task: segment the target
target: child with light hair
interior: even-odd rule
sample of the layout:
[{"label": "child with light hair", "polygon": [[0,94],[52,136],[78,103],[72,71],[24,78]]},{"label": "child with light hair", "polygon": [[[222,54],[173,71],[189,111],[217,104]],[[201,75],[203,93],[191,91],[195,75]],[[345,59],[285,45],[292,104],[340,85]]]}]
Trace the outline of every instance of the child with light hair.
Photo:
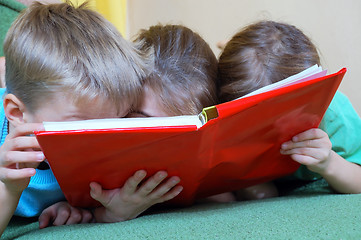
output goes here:
[{"label": "child with light hair", "polygon": [[[33,133],[37,130],[43,130],[42,121],[66,121],[101,118],[117,118],[126,116],[135,104],[142,88],[142,79],[147,75],[149,66],[147,56],[139,51],[128,42],[124,40],[115,28],[99,14],[86,8],[86,3],[77,8],[67,3],[44,5],[40,3],[34,3],[20,14],[11,27],[4,42],[4,51],[6,59],[6,89],[0,89],[4,107],[0,109],[1,136],[0,159],[0,236],[4,230],[13,214],[18,216],[31,217],[38,216],[44,211],[40,220],[40,227],[45,227],[52,223],[56,225],[95,221],[99,222],[122,221],[138,215],[147,207],[157,201],[164,201],[174,197],[181,191],[180,187],[172,188],[180,181],[175,177],[163,183],[166,173],[160,172],[145,181],[145,185],[137,186],[146,176],[145,171],[138,171],[119,189],[114,189],[112,196],[98,196],[97,183],[92,183],[91,195],[97,200],[113,200],[94,210],[72,208],[65,200],[62,192],[51,170],[44,161],[44,156]],[[139,193],[143,199],[139,201]],[[152,198],[146,197],[153,193]]]},{"label": "child with light hair", "polygon": [[[244,28],[233,36],[227,43],[219,59],[218,75],[220,83],[220,98],[222,102],[235,99],[264,86],[277,82],[302,71],[316,64],[320,65],[320,60],[317,49],[310,39],[299,29],[289,24],[270,21],[261,21]],[[319,128],[308,130],[293,137],[291,141],[281,144],[281,154],[290,155],[293,160],[303,165],[293,176],[305,180],[314,180],[323,177],[335,191],[342,193],[361,193],[361,121],[348,99],[338,91],[323,118]],[[264,183],[238,191],[238,199],[255,199],[271,197],[278,195],[277,189],[270,183]]]}]

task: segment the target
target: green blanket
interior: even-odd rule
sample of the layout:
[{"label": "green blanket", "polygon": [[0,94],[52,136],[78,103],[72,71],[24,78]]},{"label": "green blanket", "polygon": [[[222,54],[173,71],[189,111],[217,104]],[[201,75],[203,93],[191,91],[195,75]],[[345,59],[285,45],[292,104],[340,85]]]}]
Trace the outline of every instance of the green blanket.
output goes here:
[{"label": "green blanket", "polygon": [[326,182],[322,180],[299,187],[289,192],[284,196],[271,199],[219,204],[199,204],[188,208],[168,210],[145,215],[130,221],[108,224],[87,224],[53,227],[40,230],[36,219],[28,219],[14,218],[4,233],[2,239],[121,239],[361,239],[361,194],[355,195],[349,195],[335,194],[328,189]]},{"label": "green blanket", "polygon": [[2,45],[5,38],[5,36],[12,23],[18,15],[20,11],[24,9],[25,7],[24,5],[14,0],[0,0],[0,41],[1,45],[0,50],[0,57],[4,56],[3,49]]}]

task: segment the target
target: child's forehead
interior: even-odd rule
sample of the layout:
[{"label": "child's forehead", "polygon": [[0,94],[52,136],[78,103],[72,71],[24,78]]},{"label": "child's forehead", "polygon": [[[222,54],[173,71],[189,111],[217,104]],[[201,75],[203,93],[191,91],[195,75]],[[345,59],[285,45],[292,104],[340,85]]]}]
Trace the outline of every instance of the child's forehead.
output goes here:
[{"label": "child's forehead", "polygon": [[91,95],[83,96],[78,94],[72,93],[63,92],[59,92],[54,94],[51,98],[50,102],[56,106],[61,110],[70,114],[78,114],[86,116],[91,116],[95,118],[117,117],[121,117],[125,116],[129,112],[131,107],[131,103],[125,100],[120,103],[122,104],[116,104],[114,100],[101,95],[97,95],[89,96]]}]

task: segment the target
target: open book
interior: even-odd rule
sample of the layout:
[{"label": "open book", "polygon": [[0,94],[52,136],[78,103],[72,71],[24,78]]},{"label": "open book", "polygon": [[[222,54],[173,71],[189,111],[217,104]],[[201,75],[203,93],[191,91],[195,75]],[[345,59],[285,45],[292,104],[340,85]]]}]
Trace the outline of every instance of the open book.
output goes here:
[{"label": "open book", "polygon": [[174,117],[113,119],[105,119],[65,122],[44,122],[45,130],[35,133],[42,149],[68,201],[74,206],[89,207],[99,205],[90,197],[89,183],[93,181],[100,183],[105,189],[121,188],[125,181],[138,170],[145,169],[149,177],[160,170],[166,170],[170,176],[179,176],[184,188],[180,195],[169,202],[176,204],[190,204],[196,199],[227,191],[231,191],[267,181],[290,174],[296,170],[300,165],[280,153],[280,145],[298,133],[318,126],[346,71],[345,68],[336,73],[328,75],[317,65],[296,75],[256,91],[238,99],[204,109],[199,115]]},{"label": "open book", "polygon": [[[193,125],[199,128],[205,124],[209,120],[218,117],[218,114],[214,105],[203,109],[203,111],[198,115],[192,115],[169,117],[134,118],[122,118],[98,119],[77,121],[59,122],[44,122],[45,131],[59,131],[70,130],[93,129],[129,128],[148,127],[156,127],[160,126],[165,127],[176,126]],[[240,99],[283,87],[297,83],[325,76],[327,74],[327,70],[322,70],[322,67],[315,65],[297,74],[275,83],[268,85],[239,98]]]}]

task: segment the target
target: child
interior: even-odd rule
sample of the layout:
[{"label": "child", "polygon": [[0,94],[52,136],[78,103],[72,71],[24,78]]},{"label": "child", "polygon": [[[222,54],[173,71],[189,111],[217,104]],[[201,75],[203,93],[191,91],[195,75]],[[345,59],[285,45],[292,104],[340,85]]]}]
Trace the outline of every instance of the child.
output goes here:
[{"label": "child", "polygon": [[[259,88],[286,78],[310,67],[316,64],[321,65],[317,50],[309,38],[298,29],[292,25],[269,21],[261,21],[245,28],[233,36],[226,46],[219,59],[220,99],[224,101],[235,99]],[[291,141],[282,144],[281,153],[289,155],[296,161],[307,167],[301,167],[295,175],[304,179],[316,179],[321,176],[326,179],[330,186],[340,193],[361,193],[361,187],[361,129],[361,120],[346,97],[339,92],[337,92],[318,129],[311,129],[293,137]],[[241,195],[247,195],[251,198],[269,197],[277,195],[272,184],[264,189],[264,184],[242,190]]]},{"label": "child", "polygon": [[216,89],[217,59],[207,43],[196,33],[184,26],[178,25],[155,25],[146,30],[141,31],[135,40],[143,51],[153,50],[154,58],[154,72],[144,80],[143,95],[141,103],[138,109],[145,116],[167,116],[188,115],[199,114],[204,107],[216,104]]},{"label": "child", "polygon": [[[142,30],[134,41],[141,45],[141,49],[145,51],[152,49],[154,53],[154,70],[152,74],[145,79],[141,100],[136,112],[131,115],[141,117],[157,117],[199,114],[204,107],[215,105],[217,103],[216,90],[217,59],[208,44],[204,41],[202,37],[185,26],[177,25],[155,25],[146,30]],[[220,201],[232,201],[234,197],[227,194],[213,196],[211,200]]]},{"label": "child", "polygon": [[[127,115],[141,90],[141,79],[145,76],[148,67],[143,56],[127,42],[123,39],[114,27],[96,12],[87,9],[85,4],[77,8],[65,3],[49,5],[35,3],[19,15],[10,29],[4,43],[4,49],[6,60],[6,90],[2,89],[0,93],[3,97],[3,107],[1,111],[0,183],[0,236],[4,230],[13,214],[28,217],[38,216],[43,209],[53,204],[40,221],[40,227],[46,226],[53,221],[56,224],[67,224],[91,221],[93,217],[88,210],[71,208],[66,202],[60,202],[64,197],[51,171],[45,162],[38,143],[32,133],[43,128],[41,122],[46,121],[66,121],[86,119],[122,117]],[[123,188],[113,190],[112,195],[99,195],[96,183],[92,183],[92,196],[105,205],[94,210],[94,221],[118,221],[134,217],[154,202],[167,200],[177,195],[181,189],[173,187],[180,181],[175,177],[163,183],[166,173],[158,172],[141,186],[137,186],[147,174],[143,171],[137,171],[125,184]]]}]

